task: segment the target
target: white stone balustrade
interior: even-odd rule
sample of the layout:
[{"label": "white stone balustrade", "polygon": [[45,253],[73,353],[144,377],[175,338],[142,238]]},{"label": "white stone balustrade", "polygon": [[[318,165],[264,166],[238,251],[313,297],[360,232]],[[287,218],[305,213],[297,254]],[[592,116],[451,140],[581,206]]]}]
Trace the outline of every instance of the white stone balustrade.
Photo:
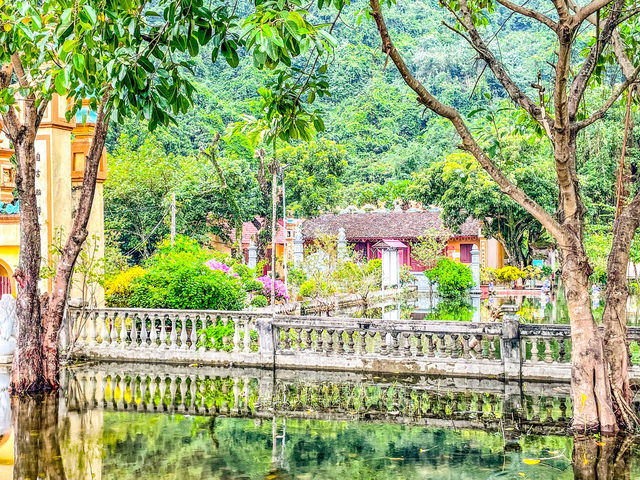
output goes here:
[{"label": "white stone balustrade", "polygon": [[[171,364],[227,365],[382,373],[432,374],[467,377],[488,377],[546,381],[570,379],[571,340],[569,325],[521,324],[515,314],[505,314],[501,323],[458,322],[319,317],[275,315],[275,320],[263,313],[244,312],[129,309],[108,308],[91,310],[70,309],[67,320],[81,326],[78,340],[70,347],[74,355],[101,361],[129,361]],[[631,374],[632,379],[640,379],[640,328],[631,327],[629,331]]]}]

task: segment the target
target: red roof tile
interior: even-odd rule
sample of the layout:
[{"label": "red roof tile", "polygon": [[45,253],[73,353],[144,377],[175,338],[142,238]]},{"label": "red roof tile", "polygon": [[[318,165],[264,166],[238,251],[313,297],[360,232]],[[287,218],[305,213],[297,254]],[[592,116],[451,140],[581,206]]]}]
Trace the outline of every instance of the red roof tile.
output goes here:
[{"label": "red roof tile", "polygon": [[442,225],[441,211],[422,211],[420,212],[385,212],[333,214],[326,214],[305,221],[302,228],[304,239],[311,239],[322,233],[337,236],[340,227],[345,229],[347,240],[352,241],[361,239],[365,240],[380,239],[416,239],[424,235],[425,231],[430,228],[434,228],[449,232],[449,236],[479,236],[480,230],[480,225],[478,221],[470,218],[461,225],[458,232],[451,232]]}]

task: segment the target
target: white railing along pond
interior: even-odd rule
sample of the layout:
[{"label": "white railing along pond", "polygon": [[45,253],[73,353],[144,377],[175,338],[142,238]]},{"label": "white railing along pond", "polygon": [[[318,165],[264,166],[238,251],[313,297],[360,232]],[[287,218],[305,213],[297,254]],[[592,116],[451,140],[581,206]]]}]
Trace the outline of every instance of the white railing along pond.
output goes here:
[{"label": "white railing along pond", "polygon": [[[410,374],[437,374],[474,377],[519,378],[534,380],[565,380],[570,378],[571,339],[569,325],[528,324],[520,323],[518,316],[507,310],[501,322],[459,322],[322,317],[275,315],[241,311],[211,311],[106,308],[102,309],[69,309],[63,344],[71,350],[72,355],[97,360],[130,361],[157,363],[256,366]],[[640,360],[638,356],[640,328],[630,326],[628,340],[631,347],[632,377],[640,378]]]}]

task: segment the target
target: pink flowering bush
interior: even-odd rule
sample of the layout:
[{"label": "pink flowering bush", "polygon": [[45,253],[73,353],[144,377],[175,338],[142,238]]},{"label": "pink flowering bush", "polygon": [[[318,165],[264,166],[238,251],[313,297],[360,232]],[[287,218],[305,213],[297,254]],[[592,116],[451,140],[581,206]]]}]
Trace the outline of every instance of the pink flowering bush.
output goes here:
[{"label": "pink flowering bush", "polygon": [[275,288],[272,286],[273,282],[269,276],[262,276],[255,279],[263,284],[262,292],[265,297],[270,298],[272,289],[273,287],[275,290],[275,297],[277,301],[283,299],[287,301],[289,300],[289,296],[286,291],[285,286],[283,282],[279,280],[275,280]]},{"label": "pink flowering bush", "polygon": [[237,278],[238,278],[238,274],[235,273],[230,266],[227,265],[214,259],[211,259],[204,264],[212,271],[221,271]]}]

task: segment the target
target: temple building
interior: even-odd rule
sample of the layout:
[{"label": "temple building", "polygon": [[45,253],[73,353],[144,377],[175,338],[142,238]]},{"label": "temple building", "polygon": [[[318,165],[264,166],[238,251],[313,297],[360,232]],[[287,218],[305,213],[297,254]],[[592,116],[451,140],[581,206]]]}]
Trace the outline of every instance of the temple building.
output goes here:
[{"label": "temple building", "polygon": [[[84,169],[84,159],[89,149],[94,128],[94,115],[88,110],[88,101],[82,110],[68,122],[65,117],[68,106],[67,98],[54,95],[49,105],[38,130],[35,144],[36,158],[36,191],[41,232],[41,244],[43,263],[52,262],[51,248],[59,237],[65,238],[71,227],[77,197],[81,188]],[[0,134],[0,293],[17,293],[13,273],[18,264],[20,225],[19,203],[15,197],[15,167],[12,161],[13,152],[9,141],[4,134]],[[93,206],[88,228],[89,234],[88,239],[95,239],[97,256],[102,257],[104,253],[103,184],[106,177],[106,153],[102,155]],[[52,279],[42,279],[39,287],[43,293],[51,288]],[[79,293],[72,291],[71,298],[77,297]]]},{"label": "temple building", "polygon": [[496,239],[483,237],[480,222],[470,218],[454,232],[444,227],[440,209],[422,210],[414,209],[410,211],[392,211],[360,213],[325,214],[305,221],[302,226],[302,233],[305,243],[313,242],[321,234],[337,236],[340,228],[344,229],[347,241],[353,248],[356,253],[360,253],[364,259],[382,258],[381,242],[392,242],[399,254],[400,265],[409,267],[411,271],[418,272],[425,270],[426,266],[420,264],[412,255],[412,249],[429,228],[442,232],[442,236],[447,239],[447,245],[443,254],[449,258],[467,264],[471,264],[471,252],[474,245],[478,247],[480,254],[480,263],[482,267],[500,268],[504,265],[505,253],[503,246]]}]

